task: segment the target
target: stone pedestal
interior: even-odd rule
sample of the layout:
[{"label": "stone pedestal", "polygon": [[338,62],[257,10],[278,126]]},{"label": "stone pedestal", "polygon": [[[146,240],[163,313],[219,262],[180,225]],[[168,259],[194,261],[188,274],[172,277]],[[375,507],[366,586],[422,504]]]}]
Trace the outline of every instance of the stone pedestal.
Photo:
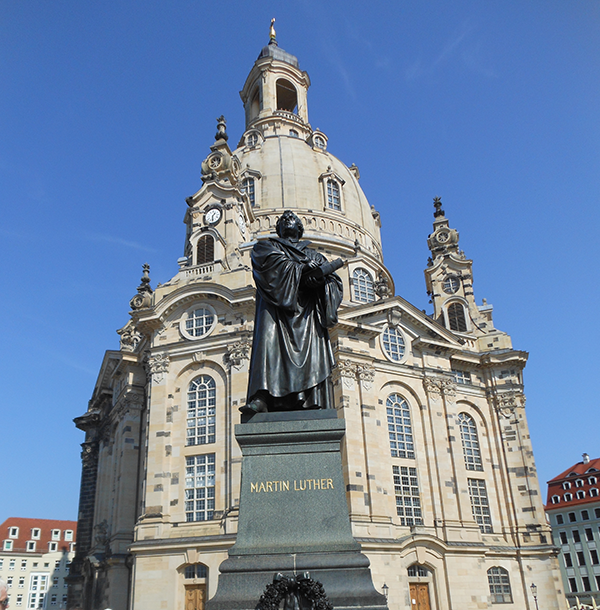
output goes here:
[{"label": "stone pedestal", "polygon": [[235,433],[243,454],[239,525],[236,543],[229,551],[229,558],[221,564],[217,593],[207,604],[207,610],[253,610],[265,588],[278,572],[291,575],[308,571],[312,579],[321,582],[330,601],[336,609],[383,609],[386,605],[384,596],[374,589],[369,568],[369,562],[352,536],[346,499],[339,443],[344,436],[345,424],[333,410],[256,414],[250,422],[236,426]]}]

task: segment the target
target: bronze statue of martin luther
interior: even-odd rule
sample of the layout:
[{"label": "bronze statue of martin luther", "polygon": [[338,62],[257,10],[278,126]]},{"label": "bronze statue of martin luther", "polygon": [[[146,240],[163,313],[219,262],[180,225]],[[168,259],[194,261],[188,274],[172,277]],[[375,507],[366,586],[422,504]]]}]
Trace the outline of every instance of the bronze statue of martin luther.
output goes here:
[{"label": "bronze statue of martin luther", "polygon": [[304,229],[301,221],[292,211],[285,211],[276,224],[277,237],[261,240],[254,246],[251,257],[257,293],[252,353],[250,364],[247,404],[240,409],[245,416],[262,412],[333,408],[331,377],[334,360],[327,329],[337,324],[337,313],[343,294],[341,278],[334,272],[345,264],[339,258],[330,262],[318,252],[310,248],[310,242],[301,241]]}]

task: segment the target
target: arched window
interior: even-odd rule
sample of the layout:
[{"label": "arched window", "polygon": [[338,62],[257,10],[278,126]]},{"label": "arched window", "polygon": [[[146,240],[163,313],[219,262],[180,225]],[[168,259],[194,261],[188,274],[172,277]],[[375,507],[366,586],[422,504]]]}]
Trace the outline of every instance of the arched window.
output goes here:
[{"label": "arched window", "polygon": [[341,211],[340,186],[337,181],[332,179],[328,179],[326,184],[327,188],[327,202],[328,208],[338,211]]},{"label": "arched window", "polygon": [[202,235],[199,239],[197,245],[197,249],[196,264],[201,265],[214,262],[214,238],[210,235]]},{"label": "arched window", "polygon": [[467,328],[465,314],[463,305],[460,303],[453,303],[449,305],[447,312],[449,324],[450,329],[459,332],[466,332]]},{"label": "arched window", "polygon": [[207,567],[203,564],[193,564],[186,566],[184,574],[186,579],[198,579],[207,578]]},{"label": "arched window", "polygon": [[246,145],[249,147],[254,147],[258,144],[258,140],[259,138],[257,132],[253,132],[249,134],[248,135],[246,139]]},{"label": "arched window", "polygon": [[353,293],[354,301],[366,303],[375,301],[374,285],[372,276],[368,271],[363,268],[356,268],[353,273]]},{"label": "arched window", "polygon": [[598,497],[599,493],[599,490],[596,488],[592,488],[588,491],[590,491],[590,496],[593,497]]},{"label": "arched window", "polygon": [[586,494],[584,490],[578,490],[576,494],[577,499],[584,499]]},{"label": "arched window", "polygon": [[508,572],[506,569],[499,567],[492,567],[487,572],[490,591],[490,594],[492,598],[492,603],[512,603],[512,596]]},{"label": "arched window", "polygon": [[191,381],[188,391],[187,416],[187,445],[200,445],[215,442],[216,383],[209,375],[203,375]]},{"label": "arched window", "polygon": [[557,495],[553,495],[551,500],[553,504],[561,503],[560,502],[560,497]]},{"label": "arched window", "polygon": [[576,487],[583,487],[584,485],[584,481],[581,479],[577,479],[575,482]]},{"label": "arched window", "polygon": [[595,485],[597,482],[597,478],[593,476],[588,478],[588,484],[593,485]]},{"label": "arched window", "polygon": [[563,482],[562,486],[564,490],[572,488],[571,487],[571,483],[569,482]]},{"label": "arched window", "polygon": [[564,500],[568,502],[568,501],[572,501],[573,497],[574,496],[570,493],[567,493],[563,495],[564,499]]},{"label": "arched window", "polygon": [[481,455],[476,425],[474,419],[465,412],[459,414],[458,418],[458,422],[460,430],[465,466],[467,470],[478,471],[483,471]]},{"label": "arched window", "polygon": [[387,418],[391,457],[409,458],[414,459],[414,445],[410,413],[408,402],[399,394],[395,393],[388,396],[386,403]]},{"label": "arched window", "polygon": [[254,207],[255,205],[255,179],[251,177],[248,177],[243,180],[242,185],[242,192],[245,192],[248,196],[251,206]]},{"label": "arched window", "polygon": [[410,577],[425,577],[429,576],[429,571],[425,567],[418,564],[412,564],[407,570],[407,575]]},{"label": "arched window", "polygon": [[297,112],[297,93],[296,89],[292,83],[285,79],[278,79],[276,83],[277,109],[295,113]]}]

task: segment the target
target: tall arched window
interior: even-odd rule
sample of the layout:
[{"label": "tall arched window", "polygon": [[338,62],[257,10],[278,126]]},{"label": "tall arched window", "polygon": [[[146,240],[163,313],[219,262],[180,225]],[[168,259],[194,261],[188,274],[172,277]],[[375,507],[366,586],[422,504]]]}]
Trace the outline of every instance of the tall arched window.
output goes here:
[{"label": "tall arched window", "polygon": [[338,211],[342,211],[341,210],[340,187],[338,182],[332,179],[328,179],[326,184],[327,188],[327,202],[328,208]]},{"label": "tall arched window", "polygon": [[214,262],[214,238],[210,235],[202,235],[199,239],[197,245],[197,249],[196,264],[201,265]]},{"label": "tall arched window", "polygon": [[387,418],[391,457],[409,458],[414,459],[414,444],[410,413],[408,402],[400,395],[395,393],[388,396],[386,403]]},{"label": "tall arched window", "polygon": [[451,303],[448,308],[448,317],[449,325],[450,329],[455,331],[462,332],[467,332],[467,327],[464,308],[461,303]]},{"label": "tall arched window", "polygon": [[216,383],[209,375],[203,375],[191,381],[188,391],[187,418],[187,445],[200,445],[215,442]]},{"label": "tall arched window", "polygon": [[354,301],[366,303],[375,301],[374,285],[372,276],[365,268],[356,268],[353,273],[353,293]]},{"label": "tall arched window", "polygon": [[490,594],[492,598],[492,603],[512,603],[512,597],[508,571],[506,569],[499,567],[493,567],[487,570]]},{"label": "tall arched window", "polygon": [[478,471],[483,471],[481,455],[476,425],[474,419],[465,412],[459,414],[458,418],[458,422],[460,430],[465,466],[467,470]]},{"label": "tall arched window", "polygon": [[297,93],[296,89],[292,83],[285,79],[278,79],[276,83],[277,109],[295,113],[297,112]]},{"label": "tall arched window", "polygon": [[255,179],[251,177],[248,177],[243,180],[242,185],[242,191],[247,194],[251,205],[253,208],[255,205]]}]

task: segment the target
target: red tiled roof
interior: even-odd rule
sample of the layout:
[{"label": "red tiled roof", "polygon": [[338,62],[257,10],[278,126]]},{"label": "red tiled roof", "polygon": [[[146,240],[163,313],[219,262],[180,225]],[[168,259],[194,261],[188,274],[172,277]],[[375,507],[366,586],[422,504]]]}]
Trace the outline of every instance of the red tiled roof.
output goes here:
[{"label": "red tiled roof", "polygon": [[[43,519],[35,519],[12,517],[4,521],[0,526],[0,540],[5,540],[9,539],[13,540],[13,552],[26,552],[26,542],[32,540],[32,529],[37,528],[41,530],[39,539],[36,539],[36,553],[48,553],[49,544],[52,540],[52,530],[61,530],[60,540],[56,541],[60,550],[68,550],[70,543],[75,542],[77,525],[76,521],[53,520]],[[19,527],[18,537],[12,539],[9,535],[9,527]],[[73,539],[70,541],[65,540],[65,530],[69,530],[73,532]]]},{"label": "red tiled roof", "polygon": [[[600,496],[590,496],[589,490],[592,488],[600,489],[600,458],[588,460],[590,462],[579,462],[552,479],[548,481],[547,510],[562,509],[568,507],[591,503],[600,503]],[[564,493],[572,493],[573,499],[569,501],[564,501]],[[589,484],[589,476],[595,476],[598,482],[595,484]],[[577,491],[585,491],[585,497],[580,499],[576,497]],[[560,496],[560,502],[556,504],[552,503],[552,496]],[[580,479],[584,482],[581,487],[575,487],[575,480]],[[563,483],[568,480],[571,484],[570,489],[563,489]]]}]

